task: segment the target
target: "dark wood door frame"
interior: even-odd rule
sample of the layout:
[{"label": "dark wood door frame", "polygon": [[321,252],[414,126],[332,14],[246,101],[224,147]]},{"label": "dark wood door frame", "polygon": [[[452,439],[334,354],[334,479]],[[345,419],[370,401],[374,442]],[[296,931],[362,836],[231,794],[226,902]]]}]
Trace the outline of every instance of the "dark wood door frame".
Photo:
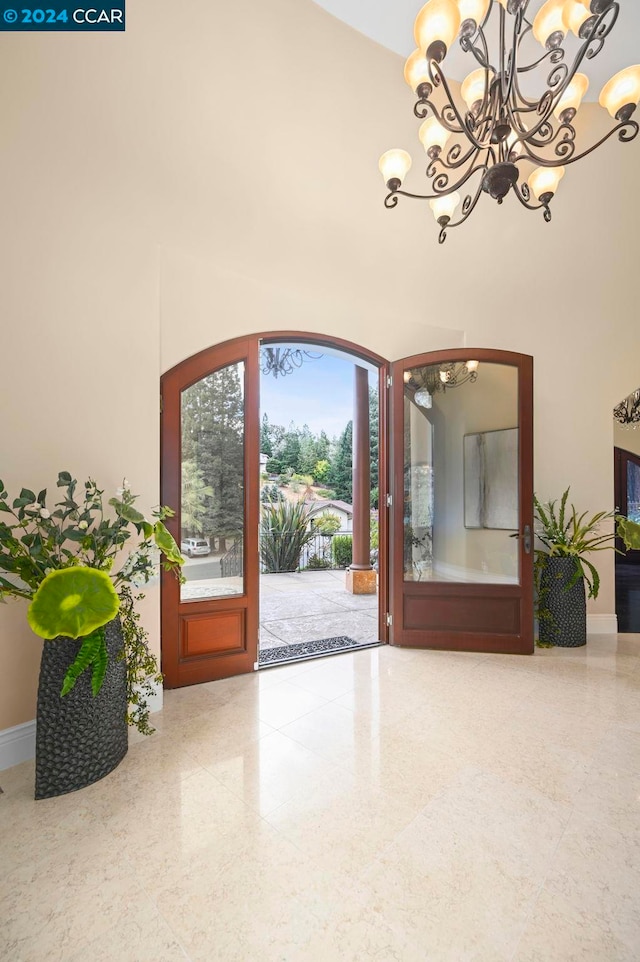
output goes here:
[{"label": "dark wood door frame", "polygon": [[258,554],[259,492],[258,460],[259,448],[259,348],[261,344],[292,343],[331,347],[378,367],[379,409],[379,639],[388,640],[387,613],[389,609],[388,562],[389,513],[387,506],[388,491],[388,388],[389,362],[375,353],[342,338],[299,331],[272,331],[233,339],[206,349],[181,362],[161,377],[161,502],[177,509],[176,516],[168,521],[169,531],[180,542],[181,454],[181,414],[180,399],[182,390],[216,370],[240,360],[245,362],[245,475],[244,503],[245,521],[244,570],[244,596],[230,600],[222,598],[188,602],[189,618],[225,615],[230,609],[242,625],[242,641],[233,651],[217,653],[216,657],[186,658],[184,651],[184,619],[181,615],[180,588],[175,578],[162,572],[161,632],[162,664],[166,687],[179,687],[253,670],[257,657],[259,586]]},{"label": "dark wood door frame", "polygon": [[[640,456],[624,449],[614,447],[614,493],[616,509],[626,517],[628,510],[627,473],[629,462],[638,466],[640,471]],[[640,564],[640,550],[626,550],[622,539],[616,539],[616,547],[623,553],[616,556],[616,564],[623,563]]]},{"label": "dark wood door frame", "polygon": [[[394,621],[391,637],[391,644],[442,649],[525,654],[533,654],[533,550],[524,551],[524,538],[519,537],[520,573],[519,585],[433,582],[404,582],[404,526],[403,521],[404,461],[402,449],[404,434],[404,404],[403,371],[410,368],[446,362],[459,362],[474,358],[481,362],[515,366],[519,372],[519,461],[524,466],[519,475],[520,536],[528,525],[530,536],[533,528],[533,359],[527,355],[488,349],[460,348],[418,355],[395,362],[393,366],[393,396],[391,434],[395,440],[391,445],[394,497],[394,523],[390,557],[392,606]],[[482,620],[486,626],[485,631],[474,626],[474,614],[478,626]],[[427,629],[425,613],[428,608],[431,626]],[[450,624],[454,610],[458,628]]]}]

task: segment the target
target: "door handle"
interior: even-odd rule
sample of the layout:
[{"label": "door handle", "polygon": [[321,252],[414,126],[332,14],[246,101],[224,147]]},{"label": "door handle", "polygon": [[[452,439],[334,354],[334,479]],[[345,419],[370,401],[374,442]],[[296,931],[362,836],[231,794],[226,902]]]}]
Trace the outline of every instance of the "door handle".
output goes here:
[{"label": "door handle", "polygon": [[523,542],[524,550],[526,554],[530,554],[532,547],[532,539],[531,528],[529,525],[525,525],[523,532]]}]

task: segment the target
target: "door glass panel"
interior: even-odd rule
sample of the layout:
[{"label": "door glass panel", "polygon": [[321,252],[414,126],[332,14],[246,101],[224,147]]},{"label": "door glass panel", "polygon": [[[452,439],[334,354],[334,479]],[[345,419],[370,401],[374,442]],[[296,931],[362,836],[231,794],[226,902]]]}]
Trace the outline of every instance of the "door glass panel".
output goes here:
[{"label": "door glass panel", "polygon": [[243,552],[244,526],[244,362],[239,362],[215,371],[181,392],[181,550],[186,559],[183,571],[186,581],[181,587],[181,601],[197,600],[244,594]]},{"label": "door glass panel", "polygon": [[464,365],[459,364],[428,365],[405,371],[404,378],[404,581],[450,581],[472,583],[519,583],[519,543],[512,536],[519,528],[518,481],[518,369],[512,366],[488,363]]},{"label": "door glass panel", "polygon": [[640,523],[640,465],[629,460],[627,463],[627,517],[637,523]]}]

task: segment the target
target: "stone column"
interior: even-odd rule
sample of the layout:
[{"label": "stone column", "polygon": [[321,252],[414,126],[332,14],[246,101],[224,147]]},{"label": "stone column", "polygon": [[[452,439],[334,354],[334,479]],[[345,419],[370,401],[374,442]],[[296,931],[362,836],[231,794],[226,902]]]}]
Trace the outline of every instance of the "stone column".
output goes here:
[{"label": "stone column", "polygon": [[353,545],[352,564],[346,574],[346,589],[355,594],[375,594],[377,578],[370,562],[370,441],[368,373],[366,369],[355,365],[354,415],[353,424]]}]

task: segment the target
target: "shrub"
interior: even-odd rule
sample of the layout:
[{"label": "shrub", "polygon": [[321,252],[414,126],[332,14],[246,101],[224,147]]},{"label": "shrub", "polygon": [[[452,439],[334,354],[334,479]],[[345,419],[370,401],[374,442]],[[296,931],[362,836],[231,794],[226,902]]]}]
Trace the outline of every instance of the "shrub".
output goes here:
[{"label": "shrub", "polygon": [[300,555],[304,546],[310,542],[314,535],[311,528],[308,510],[304,504],[282,501],[278,504],[270,503],[263,507],[260,525],[260,554],[264,570],[268,573],[296,571],[299,565]]},{"label": "shrub", "polygon": [[275,503],[283,500],[283,495],[276,484],[265,484],[261,491],[260,500],[264,503]]},{"label": "shrub", "polygon": [[341,528],[341,521],[338,515],[331,512],[326,511],[314,519],[312,523],[315,531],[320,534],[330,536],[335,534]]},{"label": "shrub", "polygon": [[350,566],[352,561],[352,552],[353,540],[351,535],[335,535],[332,540],[332,550],[335,565],[340,568],[346,568]]},{"label": "shrub", "polygon": [[269,475],[279,475],[282,473],[283,469],[282,461],[276,458],[272,458],[267,461],[266,466],[266,470]]},{"label": "shrub", "polygon": [[331,569],[331,561],[327,558],[314,554],[308,558],[307,570],[314,570]]}]

